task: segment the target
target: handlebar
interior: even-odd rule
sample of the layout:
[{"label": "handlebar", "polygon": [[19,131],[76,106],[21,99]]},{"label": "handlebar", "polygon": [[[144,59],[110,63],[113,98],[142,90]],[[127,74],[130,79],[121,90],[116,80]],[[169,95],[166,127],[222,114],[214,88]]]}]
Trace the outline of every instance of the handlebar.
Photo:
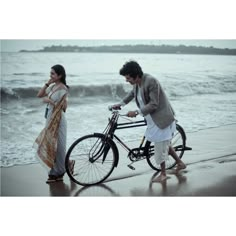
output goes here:
[{"label": "handlebar", "polygon": [[111,104],[109,107],[108,105],[108,110],[114,112],[112,111],[116,111],[121,110],[120,106],[118,109],[115,109]]},{"label": "handlebar", "polygon": [[145,119],[137,121],[133,121],[129,119],[131,117],[127,118],[124,117],[128,117],[127,114],[121,114],[120,115],[119,110],[121,110],[120,106],[118,109],[114,109],[114,107],[112,106],[108,106],[108,110],[112,112],[113,114],[112,118],[110,119],[109,119],[112,123],[115,122],[115,124],[118,120],[119,116],[123,116],[123,118],[128,120],[130,122],[122,123],[117,124],[116,129],[122,129],[136,127],[142,126],[146,126],[146,121]]},{"label": "handlebar", "polygon": [[116,113],[117,115],[122,116],[128,117],[127,114],[121,114],[120,115],[119,110],[121,110],[121,107],[117,108],[118,109],[114,108],[111,104],[111,106],[108,106],[108,110],[112,112],[112,113]]}]

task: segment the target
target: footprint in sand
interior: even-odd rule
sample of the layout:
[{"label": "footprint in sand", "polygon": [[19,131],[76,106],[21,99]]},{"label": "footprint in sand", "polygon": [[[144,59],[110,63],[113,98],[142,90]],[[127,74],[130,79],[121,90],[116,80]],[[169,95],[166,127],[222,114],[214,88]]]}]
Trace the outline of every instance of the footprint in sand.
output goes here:
[{"label": "footprint in sand", "polygon": [[226,163],[235,162],[236,160],[223,160],[218,162],[220,164]]},{"label": "footprint in sand", "polygon": [[210,169],[215,167],[208,165],[203,165],[205,166],[200,166],[200,169]]}]

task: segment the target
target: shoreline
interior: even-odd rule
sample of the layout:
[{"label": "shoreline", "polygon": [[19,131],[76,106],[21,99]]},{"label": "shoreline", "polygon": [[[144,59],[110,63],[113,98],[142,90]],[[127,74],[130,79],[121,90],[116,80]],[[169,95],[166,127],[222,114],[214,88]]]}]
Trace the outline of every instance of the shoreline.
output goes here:
[{"label": "shoreline", "polygon": [[135,165],[136,169],[134,172],[127,167],[128,159],[126,158],[127,153],[120,149],[120,163],[106,182],[99,185],[88,187],[84,187],[71,182],[66,174],[63,182],[54,183],[49,185],[45,183],[47,176],[45,169],[39,164],[29,164],[20,166],[6,167],[1,167],[1,196],[188,196],[236,196],[236,151],[235,142],[236,124],[207,129],[191,133],[187,133],[187,146],[192,147],[193,151],[186,151],[183,157],[183,161],[187,164],[187,169],[175,174],[172,170],[168,170],[167,174],[170,178],[162,184],[158,183],[152,183],[151,180],[156,174],[147,164],[145,161],[139,164]]},{"label": "shoreline", "polygon": [[[236,123],[229,123],[231,124],[220,125],[211,127],[203,128],[196,130],[186,132],[187,140],[187,146],[189,146],[188,143],[189,139],[188,141],[188,136],[192,134],[194,134],[202,131],[206,131],[219,128],[231,126],[235,126],[236,128]],[[12,165],[8,166],[0,166],[0,168],[10,168],[24,166],[32,165],[37,164],[41,164],[38,162],[33,162],[33,163],[17,164]],[[129,143],[135,142],[136,141],[131,140],[128,140]],[[236,149],[235,147],[235,151],[236,153]]]}]

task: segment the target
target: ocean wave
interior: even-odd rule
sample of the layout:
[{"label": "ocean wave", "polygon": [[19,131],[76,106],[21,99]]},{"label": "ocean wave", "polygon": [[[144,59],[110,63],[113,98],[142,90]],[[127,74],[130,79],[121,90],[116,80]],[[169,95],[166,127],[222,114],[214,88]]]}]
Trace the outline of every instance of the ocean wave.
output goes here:
[{"label": "ocean wave", "polygon": [[[76,86],[70,86],[69,95],[71,97],[96,97],[100,96],[107,97],[120,98],[124,97],[127,93],[124,85],[120,84],[113,84],[109,85],[94,85],[86,86],[82,85]],[[29,99],[36,98],[36,96],[40,88],[41,87],[30,87],[26,88],[11,88],[13,89],[5,88],[1,88],[1,99],[3,102],[7,101],[25,99]]]},{"label": "ocean wave", "polygon": [[43,73],[33,72],[35,73],[13,73],[14,76],[42,76],[45,74]]},{"label": "ocean wave", "polygon": [[[31,77],[36,76],[46,76],[44,77],[48,76],[48,74],[37,72],[32,72],[28,73],[14,73],[11,75],[16,76],[33,76]],[[67,77],[80,77],[80,75],[76,74],[67,74]]]},{"label": "ocean wave", "polygon": [[[222,80],[218,82],[214,81],[203,82],[199,82],[181,83],[183,82],[168,83],[162,84],[168,96],[173,97],[177,97],[197,95],[210,94],[215,94],[236,92],[236,80]],[[81,85],[71,86],[69,92],[69,96],[72,98],[82,97],[87,98],[104,97],[119,98],[123,98],[132,87],[127,84],[112,84],[110,85]],[[38,87],[29,87],[27,88],[11,88],[13,89],[5,88],[1,88],[1,98],[3,102],[7,101],[23,99],[31,99],[35,98],[40,88]]]},{"label": "ocean wave", "polygon": [[197,82],[193,81],[188,83],[184,82],[167,83],[163,86],[167,94],[172,97],[176,97],[189,96],[196,95],[213,94],[217,94],[232,93],[236,92],[236,79],[228,80],[214,81],[210,81],[204,82],[206,81]]}]

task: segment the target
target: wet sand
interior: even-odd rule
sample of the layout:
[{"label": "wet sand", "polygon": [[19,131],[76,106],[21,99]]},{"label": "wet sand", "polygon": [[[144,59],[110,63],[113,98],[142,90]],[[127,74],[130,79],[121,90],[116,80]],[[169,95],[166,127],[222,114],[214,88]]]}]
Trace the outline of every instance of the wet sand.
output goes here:
[{"label": "wet sand", "polygon": [[135,164],[136,170],[131,170],[126,166],[129,162],[126,157],[126,153],[120,149],[120,162],[118,166],[107,181],[100,185],[88,187],[81,186],[74,183],[65,175],[64,181],[51,184],[46,184],[47,174],[40,164],[35,164],[5,168],[1,168],[1,195],[4,196],[236,196],[236,146],[235,142],[236,136],[236,124],[214,128],[191,133],[187,133],[187,146],[193,147],[193,151],[185,151],[183,158],[188,168],[177,173],[173,169],[167,172],[169,178],[161,184],[159,183],[152,183],[152,179],[157,175],[148,165],[145,160]]}]

